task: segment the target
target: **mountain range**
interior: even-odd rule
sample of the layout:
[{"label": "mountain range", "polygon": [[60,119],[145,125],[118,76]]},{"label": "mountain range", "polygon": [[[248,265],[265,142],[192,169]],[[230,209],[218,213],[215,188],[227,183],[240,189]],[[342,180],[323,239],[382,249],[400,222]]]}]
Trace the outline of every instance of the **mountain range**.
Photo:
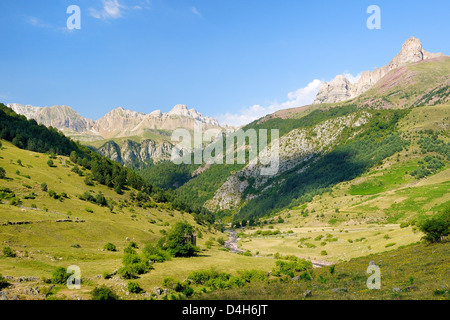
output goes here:
[{"label": "mountain range", "polygon": [[160,110],[156,110],[148,114],[125,109],[121,107],[111,111],[96,121],[83,117],[70,107],[66,106],[38,107],[13,103],[6,105],[19,114],[25,115],[29,119],[33,119],[42,124],[56,128],[62,131],[67,135],[75,138],[81,141],[87,141],[109,139],[143,135],[147,132],[158,130],[164,130],[171,131],[180,127],[192,129],[194,121],[198,121],[207,127],[221,127],[216,119],[205,116],[193,109],[189,109],[184,105],[176,105],[171,111],[164,113]]}]

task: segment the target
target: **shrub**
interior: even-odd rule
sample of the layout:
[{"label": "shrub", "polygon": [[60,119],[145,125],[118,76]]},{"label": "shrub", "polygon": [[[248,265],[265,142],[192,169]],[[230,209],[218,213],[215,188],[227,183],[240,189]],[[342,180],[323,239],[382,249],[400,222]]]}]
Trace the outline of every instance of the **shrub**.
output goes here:
[{"label": "shrub", "polygon": [[201,270],[192,272],[188,277],[188,279],[192,280],[195,284],[204,284],[213,279],[217,279],[218,278],[227,281],[230,277],[230,275],[223,272],[220,273],[213,269],[209,269],[211,270]]},{"label": "shrub", "polygon": [[140,262],[140,259],[136,252],[132,252],[134,253],[125,253],[124,258],[123,256],[122,262],[124,265],[128,265],[135,264]]},{"label": "shrub", "polygon": [[93,186],[94,184],[92,177],[89,175],[85,177],[84,182],[87,186]]},{"label": "shrub", "polygon": [[68,279],[70,276],[70,274],[68,274],[66,269],[63,267],[59,267],[53,272],[52,277],[52,283],[55,284],[66,284]]},{"label": "shrub", "polygon": [[147,243],[143,250],[143,253],[145,257],[149,260],[159,263],[163,262],[167,260],[170,260],[171,256],[170,253],[159,247],[157,247],[150,243]]},{"label": "shrub", "polygon": [[3,255],[6,257],[12,257],[10,258],[16,257],[16,253],[9,247],[4,247],[3,250]]},{"label": "shrub", "polygon": [[31,194],[27,195],[24,196],[24,199],[35,199],[36,197],[36,195],[33,191]]},{"label": "shrub", "polygon": [[91,293],[91,296],[92,300],[118,300],[118,297],[115,292],[111,289],[105,286],[95,288]]},{"label": "shrub", "polygon": [[6,176],[6,172],[4,168],[2,167],[0,167],[0,179],[4,179]]},{"label": "shrub", "polygon": [[136,279],[137,277],[131,269],[126,266],[121,268],[116,273],[124,279]]},{"label": "shrub", "polygon": [[331,265],[329,269],[330,273],[330,274],[334,274],[335,272],[335,265],[332,265],[332,267]]},{"label": "shrub", "polygon": [[108,204],[106,199],[102,192],[99,192],[96,197],[95,200],[96,203],[101,206],[106,207]]},{"label": "shrub", "polygon": [[298,258],[298,260],[296,261],[282,261],[280,260],[276,261],[276,269],[274,269],[274,275],[279,275],[284,274],[289,276],[292,277],[294,276],[295,272],[299,272],[307,270],[313,267],[311,262],[304,259]]},{"label": "shrub", "polygon": [[0,290],[2,290],[4,288],[8,287],[10,285],[4,277],[0,274]]},{"label": "shrub", "polygon": [[137,243],[133,241],[131,241],[128,246],[128,247],[133,248],[134,248],[138,249],[139,247]]},{"label": "shrub", "polygon": [[47,162],[47,165],[50,167],[55,167],[53,160],[49,159]]},{"label": "shrub", "polygon": [[268,276],[267,272],[258,270],[251,269],[253,270],[248,270],[238,271],[238,273],[243,281],[248,283],[256,281],[264,281],[267,277]]},{"label": "shrub", "polygon": [[124,267],[122,271],[134,274],[144,274],[148,272],[151,268],[151,267],[147,259],[139,257],[136,252],[132,252],[134,253],[126,253],[124,256],[122,260]]},{"label": "shrub", "polygon": [[136,250],[132,247],[130,246],[126,246],[128,247],[124,248],[124,253],[129,254],[137,254]]},{"label": "shrub", "polygon": [[385,247],[386,248],[388,248],[396,245],[396,243],[388,243],[390,244],[386,244]]},{"label": "shrub", "polygon": [[13,198],[9,199],[9,204],[14,206],[18,206],[18,205],[22,204],[22,202],[20,198],[16,197],[11,197]]},{"label": "shrub", "polygon": [[135,293],[138,294],[142,292],[143,292],[143,290],[137,282],[132,282],[130,281],[127,285],[127,291],[131,293]]},{"label": "shrub", "polygon": [[50,197],[55,199],[59,199],[59,197],[57,193],[53,190],[50,190],[48,193]]},{"label": "shrub", "polygon": [[163,282],[163,286],[171,290],[173,290],[177,292],[182,292],[187,286],[184,285],[180,282],[174,279],[169,277],[170,278],[165,278]]},{"label": "shrub", "polygon": [[182,291],[185,296],[188,297],[192,296],[194,292],[194,289],[188,286],[184,288],[183,291]]},{"label": "shrub", "polygon": [[231,276],[227,283],[228,287],[239,287],[239,288],[244,286],[245,284],[245,282],[241,277]]},{"label": "shrub", "polygon": [[324,256],[328,255],[327,251],[326,250],[322,250],[324,251],[321,251],[321,255]]},{"label": "shrub", "polygon": [[108,251],[112,251],[113,252],[117,251],[117,249],[115,245],[111,243],[108,243],[102,248]]},{"label": "shrub", "polygon": [[428,242],[432,243],[435,242],[441,242],[443,238],[450,234],[450,205],[443,211],[428,219],[419,226],[420,230],[426,235],[423,238]]},{"label": "shrub", "polygon": [[405,228],[409,226],[409,223],[407,222],[403,222],[400,224],[400,228]]},{"label": "shrub", "polygon": [[41,185],[41,187],[42,191],[47,192],[48,191],[48,187],[46,182],[42,182]]}]

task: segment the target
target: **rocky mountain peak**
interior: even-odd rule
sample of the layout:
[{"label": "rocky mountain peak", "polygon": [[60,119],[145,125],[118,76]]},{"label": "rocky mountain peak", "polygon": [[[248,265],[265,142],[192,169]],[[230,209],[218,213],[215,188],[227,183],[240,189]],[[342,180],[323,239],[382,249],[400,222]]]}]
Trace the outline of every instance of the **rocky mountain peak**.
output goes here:
[{"label": "rocky mountain peak", "polygon": [[189,110],[188,110],[186,105],[180,104],[179,104],[175,106],[174,107],[170,112],[169,110],[168,115],[183,116],[189,116]]},{"label": "rocky mountain peak", "polygon": [[419,39],[411,37],[403,44],[400,52],[385,66],[371,71],[366,71],[362,73],[361,77],[357,83],[352,83],[349,81],[342,75],[337,76],[334,80],[329,83],[323,83],[320,88],[315,100],[313,104],[328,103],[335,103],[351,99],[357,97],[371,88],[388,73],[393,70],[411,63],[419,62],[425,60],[443,56],[443,53],[431,53],[424,50]]},{"label": "rocky mountain peak", "polygon": [[163,115],[162,111],[158,109],[159,110],[156,110],[152,112],[149,114],[148,115],[148,116],[153,117],[161,117]]},{"label": "rocky mountain peak", "polygon": [[103,118],[141,118],[145,116],[145,114],[140,112],[137,112],[132,110],[128,110],[122,107],[121,107],[114,109],[105,115]]}]

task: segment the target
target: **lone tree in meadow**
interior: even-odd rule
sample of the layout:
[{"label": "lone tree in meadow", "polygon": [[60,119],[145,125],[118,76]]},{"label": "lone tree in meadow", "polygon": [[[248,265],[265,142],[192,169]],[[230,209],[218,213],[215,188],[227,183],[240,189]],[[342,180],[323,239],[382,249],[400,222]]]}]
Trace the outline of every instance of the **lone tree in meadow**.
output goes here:
[{"label": "lone tree in meadow", "polygon": [[160,239],[159,246],[168,251],[172,256],[179,257],[186,257],[195,256],[199,252],[199,248],[195,244],[195,237],[193,227],[189,224],[185,222],[177,222],[169,232],[166,236]]}]

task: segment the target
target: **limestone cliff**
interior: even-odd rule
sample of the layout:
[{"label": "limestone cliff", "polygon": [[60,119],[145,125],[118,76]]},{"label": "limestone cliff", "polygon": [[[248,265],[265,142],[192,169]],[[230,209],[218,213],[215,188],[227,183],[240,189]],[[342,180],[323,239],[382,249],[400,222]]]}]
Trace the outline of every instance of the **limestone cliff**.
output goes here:
[{"label": "limestone cliff", "polygon": [[173,145],[168,142],[162,142],[158,143],[152,140],[148,139],[139,143],[131,140],[125,140],[121,147],[115,141],[108,141],[96,151],[110,159],[131,167],[139,168],[139,167],[150,162],[156,163],[163,160],[170,160]]}]

